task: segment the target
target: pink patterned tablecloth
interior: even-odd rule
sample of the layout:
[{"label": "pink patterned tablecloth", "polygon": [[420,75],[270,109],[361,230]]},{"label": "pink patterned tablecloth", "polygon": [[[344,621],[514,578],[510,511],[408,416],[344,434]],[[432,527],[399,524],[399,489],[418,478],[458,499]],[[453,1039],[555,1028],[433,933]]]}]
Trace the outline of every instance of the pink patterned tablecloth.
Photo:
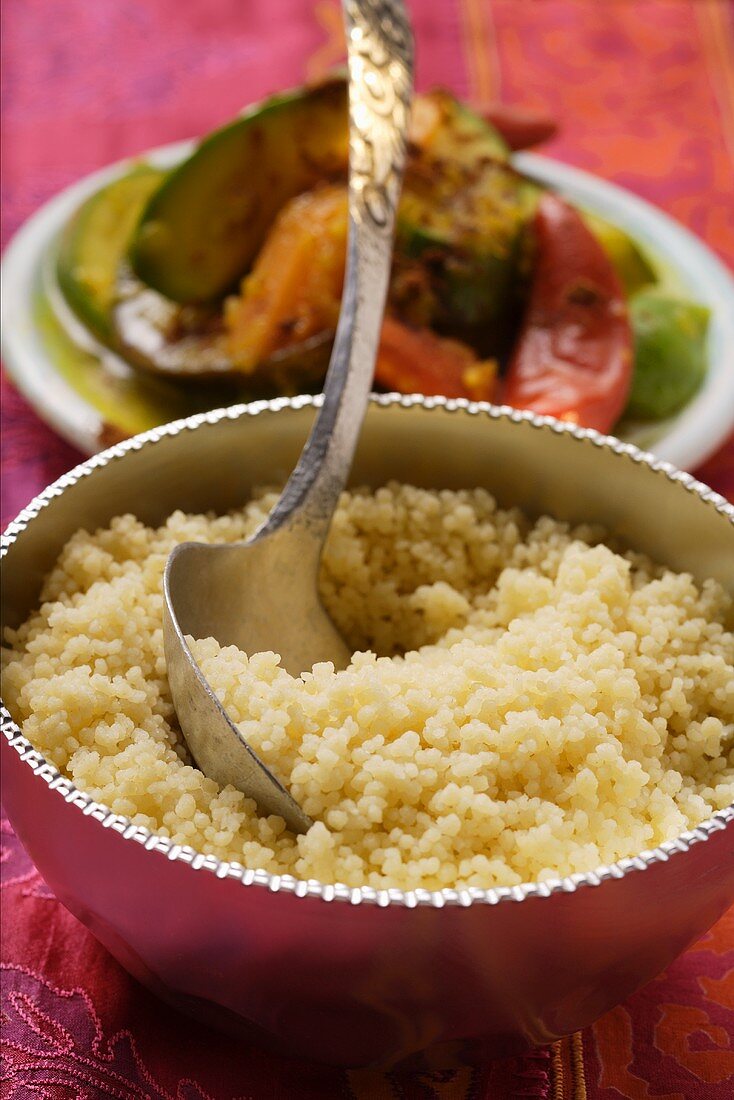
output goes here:
[{"label": "pink patterned tablecloth", "polygon": [[[666,972],[591,1028],[535,1055],[468,1067],[457,1050],[428,1053],[391,1072],[341,1071],[275,1058],[254,1047],[233,1054],[230,1041],[174,1015],[128,977],[48,891],[4,820],[2,824],[2,1065],[0,1097],[15,1098],[291,1098],[548,1098],[730,1100],[734,1095],[734,911]],[[728,263],[734,263],[734,16],[725,0],[411,0],[419,50],[418,85],[440,82],[480,104],[497,99],[555,111],[564,127],[548,153],[615,180],[662,206],[708,241]],[[122,156],[205,131],[254,99],[322,72],[342,56],[339,9],[334,0],[208,0],[6,0],[3,12],[4,183],[3,242],[38,205],[77,177]],[[3,379],[2,525],[41,488],[79,460],[79,455],[50,432]],[[734,500],[734,444],[733,438],[697,473]]]}]

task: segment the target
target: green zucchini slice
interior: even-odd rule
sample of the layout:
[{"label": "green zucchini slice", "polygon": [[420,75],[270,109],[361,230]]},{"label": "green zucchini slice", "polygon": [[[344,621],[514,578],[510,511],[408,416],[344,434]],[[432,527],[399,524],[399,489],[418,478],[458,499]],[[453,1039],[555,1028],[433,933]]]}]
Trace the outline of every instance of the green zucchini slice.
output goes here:
[{"label": "green zucchini slice", "polygon": [[124,176],[105,186],[88,198],[66,225],[60,238],[56,264],[57,279],[66,300],[80,319],[102,341],[109,343],[112,337],[110,312],[115,297],[118,267],[145,203],[164,177],[164,172],[142,163]]},{"label": "green zucchini slice", "polygon": [[412,146],[398,215],[396,273],[393,283],[394,304],[398,314],[470,342],[484,354],[495,353],[510,316],[522,260],[524,232],[537,200],[538,188],[516,172],[508,162],[509,150],[494,128],[447,93],[437,91],[429,96],[440,110],[440,122],[420,145]]},{"label": "green zucchini slice", "polygon": [[267,100],[204,139],[192,155],[172,173],[148,203],[131,244],[130,259],[136,275],[149,286],[178,303],[203,303],[221,298],[247,270],[263,242],[276,215],[287,200],[323,180],[343,177],[348,159],[346,85],[341,77]]}]

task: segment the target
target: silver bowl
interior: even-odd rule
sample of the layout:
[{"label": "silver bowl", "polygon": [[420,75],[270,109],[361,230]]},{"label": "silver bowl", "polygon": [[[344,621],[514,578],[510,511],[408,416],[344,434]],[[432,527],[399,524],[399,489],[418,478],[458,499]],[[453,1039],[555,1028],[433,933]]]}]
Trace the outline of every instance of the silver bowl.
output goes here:
[{"label": "silver bowl", "polygon": [[[711,926],[734,899],[734,806],[650,852],[562,880],[496,890],[388,891],[321,884],[242,868],[173,844],[114,814],[74,787],[29,744],[3,708],[2,743],[6,804],[12,823],[42,875],[61,900],[135,977],[178,1008],[234,1032],[261,1038],[282,1051],[348,1066],[388,1063],[436,1042],[460,1039],[481,1056],[542,1044],[587,1025],[652,977]],[[717,578],[734,593],[734,508],[688,475],[612,439],[527,414],[465,402],[392,396],[375,399],[367,417],[352,482],[378,485],[392,478],[432,487],[486,486],[504,503],[571,521],[600,522],[626,542],[676,569]],[[95,456],[48,488],[9,526],[4,542],[3,614],[11,627],[24,620],[37,602],[40,583],[67,539],[78,527],[96,528],[126,510],[155,525],[173,510],[224,510],[241,504],[252,486],[286,478],[302,446],[318,399],[300,398],[231,408],[168,425]]]}]

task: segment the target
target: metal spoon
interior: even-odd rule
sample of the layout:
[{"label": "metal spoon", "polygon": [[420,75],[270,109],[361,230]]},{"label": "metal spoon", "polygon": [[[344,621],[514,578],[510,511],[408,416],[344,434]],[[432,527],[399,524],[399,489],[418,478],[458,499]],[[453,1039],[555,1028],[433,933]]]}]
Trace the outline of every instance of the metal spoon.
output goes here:
[{"label": "metal spoon", "polygon": [[223,545],[183,543],[168,558],[164,580],[164,646],[171,693],[182,731],[198,767],[221,785],[231,784],[256,801],[262,814],[279,814],[296,833],[305,831],[313,823],[245,741],[208,685],[185,640],[185,634],[199,639],[213,637],[223,646],[234,645],[248,654],[270,649],[280,654],[283,666],[295,676],[319,662],[332,661],[337,669],[347,666],[351,653],[321,604],[317,588],[321,553],[338,500],[347,480],[371,388],[389,278],[395,217],[405,161],[405,148],[412,82],[412,35],[402,0],[343,0],[349,67],[349,225],[345,282],[338,327],[320,410],[301,457],[276,506],[260,529],[246,543]]}]

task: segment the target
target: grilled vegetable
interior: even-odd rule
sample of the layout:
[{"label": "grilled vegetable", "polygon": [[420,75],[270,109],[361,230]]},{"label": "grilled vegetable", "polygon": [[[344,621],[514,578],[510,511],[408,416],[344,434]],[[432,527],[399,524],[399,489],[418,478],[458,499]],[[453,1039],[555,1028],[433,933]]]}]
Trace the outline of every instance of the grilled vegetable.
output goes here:
[{"label": "grilled vegetable", "polygon": [[322,181],[343,176],[347,162],[347,111],[345,83],[341,78],[272,98],[206,138],[190,158],[175,170],[149,201],[132,242],[130,254],[133,269],[140,279],[176,302],[211,302],[229,291],[249,267],[260,248],[278,211],[290,198]]},{"label": "grilled vegetable", "polygon": [[583,220],[599,242],[613,264],[628,297],[634,294],[643,287],[656,282],[657,277],[654,269],[636,242],[621,228],[590,212],[582,212]]},{"label": "grilled vegetable", "polygon": [[[496,397],[496,358],[508,354],[528,295],[530,300],[502,394],[509,403],[609,430],[622,410],[630,384],[631,340],[620,281],[632,303],[636,350],[635,373],[627,411],[638,418],[667,417],[693,396],[705,369],[706,309],[655,292],[656,271],[638,245],[622,229],[590,213],[579,214],[512,169],[509,152],[552,135],[553,120],[499,106],[479,115],[442,90],[414,100],[407,173],[400,206],[389,304],[376,371],[376,383],[390,389],[484,399]],[[143,165],[94,194],[69,223],[60,241],[57,264],[58,282],[72,308],[97,336],[142,369],[170,379],[224,380],[220,388],[246,386],[253,394],[304,391],[318,385],[326,369],[339,311],[346,250],[347,102],[342,76],[268,100],[205,139],[190,158],[169,174]],[[223,300],[242,278],[239,294]]]},{"label": "grilled vegetable", "polygon": [[118,266],[128,244],[129,239],[145,203],[164,177],[163,171],[141,164],[126,175],[102,188],[86,201],[67,224],[61,237],[56,264],[57,278],[67,300],[82,321],[105,343],[112,339],[110,312],[115,295]]},{"label": "grilled vegetable", "polygon": [[491,401],[496,390],[497,364],[491,360],[479,361],[472,349],[453,339],[439,337],[429,329],[416,329],[402,324],[390,316],[385,316],[375,371],[375,382],[386,390],[404,393],[418,393]]},{"label": "grilled vegetable", "polygon": [[519,339],[510,364],[502,396],[508,404],[609,432],[624,409],[630,387],[632,366],[632,339],[622,287],[610,261],[577,212],[559,198],[548,193],[542,197],[535,219],[536,254],[530,299]]},{"label": "grilled vegetable", "polygon": [[520,177],[507,163],[509,148],[490,125],[445,93],[437,92],[426,98],[433,115],[432,125],[421,128],[408,162],[403,192],[398,214],[396,272],[393,288],[393,304],[400,315],[473,343],[484,352],[495,351],[506,330],[512,296],[520,262],[523,231],[539,194],[537,187]]},{"label": "grilled vegetable", "polygon": [[692,398],[700,386],[706,372],[706,340],[710,312],[704,306],[670,297],[659,291],[651,290],[638,293],[630,303],[630,315],[633,329],[635,354],[632,384],[626,411],[630,416],[643,419],[662,419],[675,413]]},{"label": "grilled vegetable", "polygon": [[469,165],[483,158],[504,162],[509,159],[510,145],[487,117],[482,117],[445,90],[435,89],[430,92],[415,97],[412,109],[409,138],[412,146],[434,159],[457,159]]},{"label": "grilled vegetable", "polygon": [[257,375],[245,381],[241,370],[231,357],[221,309],[203,306],[186,306],[172,302],[143,284],[123,265],[118,283],[118,300],[113,311],[115,346],[132,364],[150,373],[175,380],[207,384],[223,380],[248,387],[232,393],[231,400],[305,392],[319,385],[327,368],[333,336],[331,332],[319,333],[298,343],[270,350],[258,364]]},{"label": "grilled vegetable", "polygon": [[241,296],[227,301],[225,313],[229,354],[239,370],[246,374],[256,373],[272,355],[316,337],[332,337],[338,320],[344,275],[348,218],[346,187],[332,184],[301,195],[290,201],[280,213],[251,272],[243,281]]},{"label": "grilled vegetable", "polygon": [[146,370],[171,378],[190,379],[221,377],[237,373],[228,355],[220,309],[206,306],[183,306],[164,297],[138,280],[124,263],[120,268],[112,316],[116,345],[130,362]]},{"label": "grilled vegetable", "polygon": [[554,137],[558,128],[556,120],[551,116],[544,113],[504,104],[497,103],[491,105],[482,112],[482,116],[500,135],[511,150],[521,150],[540,144]]},{"label": "grilled vegetable", "polygon": [[[274,99],[208,137],[185,163],[175,170],[149,202],[131,244],[131,263],[137,275],[150,286],[179,302],[207,302],[225,294],[252,264],[279,210],[290,198],[321,183],[345,176],[347,156],[347,120],[345,86],[340,77],[320,86]],[[507,164],[509,147],[491,125],[443,91],[416,98],[412,126],[409,164],[399,215],[398,248],[423,275],[428,271],[432,318],[448,330],[479,328],[490,331],[507,303],[522,222],[527,219],[529,187]]]}]

